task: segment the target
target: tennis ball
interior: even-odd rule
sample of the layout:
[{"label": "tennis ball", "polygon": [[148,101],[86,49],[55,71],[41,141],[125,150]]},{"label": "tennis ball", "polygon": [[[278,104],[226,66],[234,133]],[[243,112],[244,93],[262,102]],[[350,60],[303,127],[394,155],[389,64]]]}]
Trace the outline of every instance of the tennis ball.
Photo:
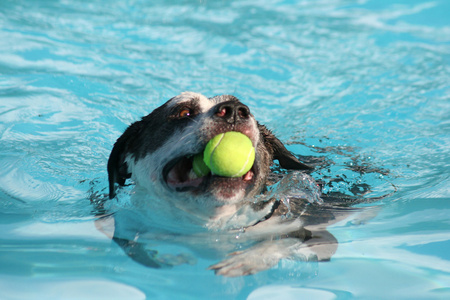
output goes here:
[{"label": "tennis ball", "polygon": [[209,167],[204,163],[203,158],[203,153],[198,153],[200,154],[195,155],[193,159],[192,166],[193,170],[198,177],[202,177],[208,174],[210,171]]},{"label": "tennis ball", "polygon": [[230,131],[225,133],[219,134],[209,141],[205,148],[203,157],[205,164],[209,167],[213,174],[226,177],[241,177],[249,171],[253,165],[255,157],[255,150],[251,141],[247,136],[239,132]]}]

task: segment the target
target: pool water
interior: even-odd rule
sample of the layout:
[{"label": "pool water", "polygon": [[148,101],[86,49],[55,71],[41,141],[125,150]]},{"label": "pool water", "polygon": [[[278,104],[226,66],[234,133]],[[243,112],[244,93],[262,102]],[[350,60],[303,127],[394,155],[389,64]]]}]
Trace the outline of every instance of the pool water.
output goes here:
[{"label": "pool water", "polygon": [[[146,1],[67,0],[51,1],[2,0],[0,4],[0,299],[358,299],[450,299],[450,40],[449,1],[388,0]],[[136,264],[95,226],[95,196],[106,194],[107,182],[106,163],[113,144],[127,126],[177,94],[188,89],[208,96],[232,93],[248,105],[258,120],[269,127],[294,153],[328,162],[311,175],[324,182],[324,193],[350,193],[353,186],[371,188],[368,197],[390,195],[367,206],[377,213],[363,223],[351,218],[333,225],[329,230],[339,240],[339,248],[329,263],[281,261],[274,269],[246,277],[228,278],[217,276],[206,268],[217,261],[199,257],[196,264],[158,270]]]}]

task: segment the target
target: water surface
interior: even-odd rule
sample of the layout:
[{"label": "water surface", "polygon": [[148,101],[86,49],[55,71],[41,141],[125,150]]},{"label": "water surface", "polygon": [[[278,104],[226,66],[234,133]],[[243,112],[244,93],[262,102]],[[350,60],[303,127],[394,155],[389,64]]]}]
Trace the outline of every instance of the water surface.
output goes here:
[{"label": "water surface", "polygon": [[[448,1],[370,1],[334,0],[312,1],[85,1],[81,0],[37,1],[3,0],[0,7],[0,299],[7,299],[193,299],[210,298],[239,299],[450,299],[450,158],[450,23],[447,16],[450,6]],[[396,193],[370,206],[379,205],[379,213],[367,222],[343,221],[329,229],[341,242],[337,252],[329,263],[294,263],[252,276],[230,279],[218,277],[205,269],[216,261],[199,258],[198,263],[165,270],[154,270],[136,264],[94,226],[94,206],[89,200],[93,193],[105,194],[107,182],[106,162],[113,143],[128,125],[185,89],[208,95],[233,94],[247,104],[260,122],[267,125],[295,154],[320,157],[331,162],[328,168],[319,169],[312,175],[327,182],[325,192],[348,191],[352,182],[371,185],[372,195],[382,195],[396,187]],[[361,173],[354,166],[365,166]]]}]

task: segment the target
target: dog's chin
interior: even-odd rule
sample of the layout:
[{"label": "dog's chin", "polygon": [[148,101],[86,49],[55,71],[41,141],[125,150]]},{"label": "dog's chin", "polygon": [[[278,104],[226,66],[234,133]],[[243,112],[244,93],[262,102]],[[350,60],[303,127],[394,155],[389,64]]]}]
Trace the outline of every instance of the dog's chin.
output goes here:
[{"label": "dog's chin", "polygon": [[192,165],[194,155],[189,155],[174,159],[165,166],[163,170],[163,178],[166,184],[167,188],[175,192],[182,193],[189,193],[195,196],[209,196],[221,202],[227,203],[240,201],[247,196],[254,189],[258,174],[258,169],[256,163],[244,176],[232,178],[219,176],[210,173],[202,177],[197,176],[193,170]]}]

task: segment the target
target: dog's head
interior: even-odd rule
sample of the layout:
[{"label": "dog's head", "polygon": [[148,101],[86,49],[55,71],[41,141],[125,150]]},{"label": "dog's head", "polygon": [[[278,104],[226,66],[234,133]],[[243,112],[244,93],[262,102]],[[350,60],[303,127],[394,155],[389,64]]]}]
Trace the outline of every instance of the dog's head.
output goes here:
[{"label": "dog's head", "polygon": [[[217,207],[222,205],[238,203],[244,199],[255,196],[263,191],[273,159],[277,159],[282,167],[288,169],[310,169],[287,150],[284,146],[265,126],[258,124],[248,107],[239,101],[236,97],[229,95],[217,96],[209,99],[197,93],[185,92],[171,99],[138,122],[132,124],[116,142],[108,162],[108,169],[111,199],[115,196],[115,183],[123,185],[127,178],[132,177],[137,185],[141,186],[161,197],[174,199],[181,206],[193,201],[201,205]],[[203,151],[208,141],[218,134],[230,131],[238,131],[249,137],[256,150],[255,162],[250,171],[240,178],[228,178],[209,174],[203,177],[196,176],[192,169],[192,159],[194,155]]]}]

